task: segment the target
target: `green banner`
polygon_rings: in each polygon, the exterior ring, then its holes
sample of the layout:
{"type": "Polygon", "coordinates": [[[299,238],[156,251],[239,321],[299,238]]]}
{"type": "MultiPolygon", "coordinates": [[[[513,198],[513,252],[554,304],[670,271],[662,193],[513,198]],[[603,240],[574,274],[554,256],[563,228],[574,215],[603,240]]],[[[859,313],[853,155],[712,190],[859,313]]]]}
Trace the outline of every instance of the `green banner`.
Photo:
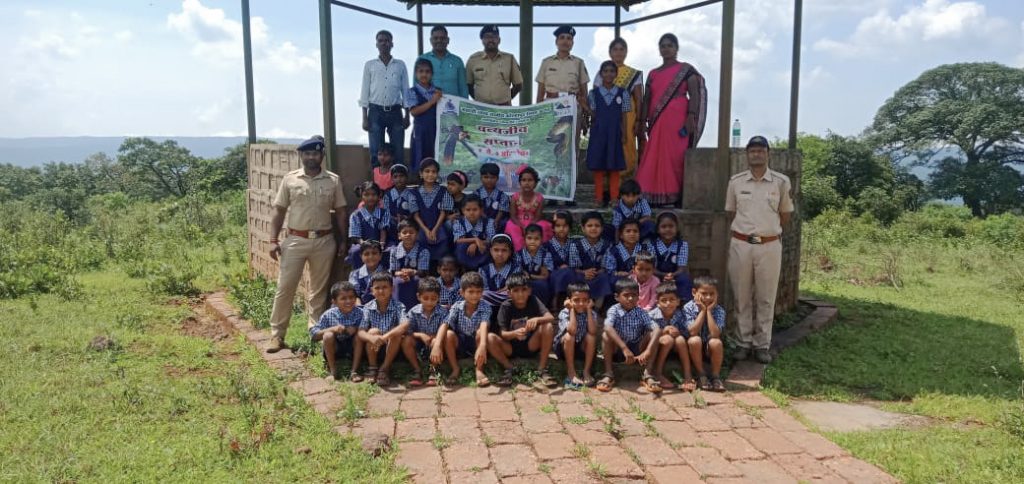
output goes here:
{"type": "Polygon", "coordinates": [[[436,150],[443,177],[455,170],[463,170],[469,177],[467,192],[479,186],[479,168],[482,163],[495,162],[501,170],[497,187],[510,194],[518,191],[517,170],[526,164],[538,171],[540,178],[536,191],[549,200],[573,200],[576,181],[576,125],[577,108],[575,97],[559,98],[528,106],[497,106],[480,103],[463,98],[445,95],[438,104],[436,150]]]}

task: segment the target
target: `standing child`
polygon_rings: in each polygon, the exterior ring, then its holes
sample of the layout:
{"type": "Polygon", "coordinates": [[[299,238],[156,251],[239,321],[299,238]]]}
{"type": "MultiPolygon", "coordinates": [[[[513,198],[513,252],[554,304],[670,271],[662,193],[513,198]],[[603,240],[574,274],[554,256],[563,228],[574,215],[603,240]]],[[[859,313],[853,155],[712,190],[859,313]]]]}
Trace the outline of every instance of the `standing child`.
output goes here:
{"type": "Polygon", "coordinates": [[[452,305],[460,299],[459,266],[455,258],[451,256],[447,256],[442,258],[438,266],[439,277],[437,279],[440,285],[440,305],[446,309],[450,309],[452,305]]]}
{"type": "Polygon", "coordinates": [[[455,170],[446,177],[446,187],[453,201],[453,210],[447,217],[449,225],[458,219],[462,217],[462,208],[465,202],[467,195],[463,192],[468,183],[468,178],[465,172],[459,170],[455,170]]]}
{"type": "Polygon", "coordinates": [[[384,143],[379,147],[378,154],[378,158],[379,166],[372,168],[373,181],[380,187],[382,191],[386,192],[391,189],[394,185],[392,178],[392,171],[391,171],[393,159],[392,152],[390,144],[384,143]]]}
{"type": "Polygon", "coordinates": [[[510,203],[510,220],[504,225],[505,233],[509,234],[513,241],[514,248],[517,252],[523,249],[524,241],[524,229],[531,224],[537,224],[542,230],[543,241],[550,239],[552,235],[551,223],[543,219],[544,198],[540,193],[534,191],[538,181],[539,176],[537,171],[531,167],[525,166],[518,170],[519,184],[520,190],[511,196],[510,203]]]}
{"type": "Polygon", "coordinates": [[[638,253],[635,257],[635,262],[633,271],[630,277],[637,282],[640,288],[639,293],[638,306],[649,311],[655,308],[658,304],[657,289],[660,282],[658,278],[654,277],[654,257],[649,251],[645,250],[638,253]]]}
{"type": "Polygon", "coordinates": [[[591,370],[596,352],[598,334],[600,326],[597,313],[594,309],[594,303],[589,294],[589,287],[582,283],[573,283],[568,286],[569,299],[559,315],[559,329],[556,339],[555,351],[560,360],[565,362],[567,374],[564,384],[567,388],[578,389],[582,386],[592,387],[595,383],[591,370]],[[575,367],[575,359],[582,356],[584,360],[583,379],[578,379],[575,367]]]}
{"type": "Polygon", "coordinates": [[[660,384],[651,371],[657,357],[659,343],[660,329],[650,318],[649,313],[637,306],[638,296],[638,284],[630,279],[621,279],[615,283],[615,294],[617,303],[608,310],[604,326],[603,345],[605,375],[597,384],[597,390],[604,392],[610,391],[616,384],[612,364],[617,359],[629,365],[637,363],[644,367],[642,382],[646,389],[652,393],[658,393],[662,391],[660,384]]]}
{"type": "Polygon", "coordinates": [[[497,234],[490,240],[490,248],[491,262],[481,267],[478,271],[484,280],[485,288],[484,299],[493,306],[497,307],[509,297],[506,285],[508,278],[512,273],[517,272],[511,238],[505,234],[497,234]]]}
{"type": "Polygon", "coordinates": [[[432,84],[433,66],[429,60],[420,58],[414,63],[414,74],[416,82],[412,87],[408,88],[404,97],[406,107],[414,119],[411,141],[412,170],[416,171],[421,161],[427,158],[435,158],[435,142],[437,126],[436,121],[436,107],[442,96],[443,92],[432,84]]]}
{"type": "Polygon", "coordinates": [[[647,200],[642,198],[641,186],[633,179],[623,182],[621,189],[621,198],[615,205],[612,212],[612,224],[605,227],[605,236],[610,239],[617,233],[623,221],[630,219],[638,220],[640,224],[640,239],[646,241],[652,240],[655,235],[655,226],[652,216],[652,210],[647,200]]]}
{"type": "Polygon", "coordinates": [[[724,308],[718,304],[718,282],[714,278],[703,276],[694,279],[692,299],[683,308],[689,337],[688,341],[689,353],[695,372],[700,376],[702,389],[718,392],[724,391],[725,387],[720,375],[724,352],[724,345],[722,341],[726,323],[726,313],[724,308]],[[704,369],[704,358],[706,354],[711,361],[710,381],[706,375],[704,369]]]}
{"type": "Polygon", "coordinates": [[[476,382],[479,387],[487,387],[490,382],[483,370],[487,360],[487,337],[492,308],[483,298],[484,281],[478,272],[468,272],[461,277],[460,283],[462,300],[455,303],[449,312],[444,342],[446,357],[453,370],[446,381],[447,385],[457,385],[460,372],[457,360],[458,356],[472,356],[474,360],[476,382]]]}
{"type": "Polygon", "coordinates": [[[570,233],[573,222],[573,218],[570,212],[562,210],[555,213],[553,217],[553,237],[543,245],[551,258],[551,273],[549,278],[552,291],[554,295],[553,305],[557,310],[561,305],[562,299],[575,275],[568,262],[569,258],[570,233]]]}
{"type": "Polygon", "coordinates": [[[618,69],[614,61],[604,61],[600,68],[601,84],[594,87],[588,94],[588,103],[593,114],[590,129],[590,141],[587,151],[587,166],[594,174],[595,195],[598,206],[607,207],[610,200],[618,200],[619,194],[620,172],[626,169],[626,165],[622,141],[627,115],[632,110],[630,93],[614,84],[618,69]],[[604,182],[606,175],[608,179],[608,197],[604,197],[604,182]]]}
{"type": "Polygon", "coordinates": [[[375,299],[363,306],[364,321],[359,335],[366,347],[369,368],[367,374],[370,382],[386,388],[390,383],[390,368],[399,351],[409,325],[402,322],[404,307],[401,303],[392,299],[393,282],[388,274],[378,273],[371,277],[371,290],[375,299]],[[381,355],[383,349],[383,361],[378,369],[377,365],[381,355]]]}
{"type": "Polygon", "coordinates": [[[462,266],[464,270],[476,270],[489,261],[488,242],[496,233],[494,222],[484,216],[483,203],[479,196],[475,194],[466,195],[463,207],[463,218],[453,221],[453,238],[455,242],[455,255],[457,260],[462,266]]]}
{"type": "Polygon", "coordinates": [[[551,257],[542,243],[542,228],[536,224],[530,224],[525,229],[525,247],[516,253],[516,265],[529,277],[532,294],[546,304],[551,304],[551,286],[550,275],[553,265],[551,257]]]}
{"type": "Polygon", "coordinates": [[[554,337],[554,317],[548,310],[541,300],[532,294],[529,277],[522,273],[517,273],[510,276],[507,283],[510,298],[502,303],[498,310],[496,331],[488,334],[488,345],[489,353],[505,370],[497,385],[501,386],[510,386],[513,382],[513,366],[509,357],[538,358],[538,372],[541,383],[550,388],[557,386],[558,382],[549,372],[547,365],[554,337]]]}
{"type": "Polygon", "coordinates": [[[333,306],[322,314],[317,324],[309,330],[313,344],[322,340],[322,352],[331,377],[335,380],[340,380],[341,376],[337,363],[337,359],[352,356],[352,363],[350,375],[351,382],[359,382],[363,380],[358,371],[358,367],[361,361],[363,350],[363,342],[356,337],[363,322],[364,314],[356,305],[356,293],[353,285],[345,281],[336,283],[331,287],[330,296],[333,306]]]}
{"type": "Polygon", "coordinates": [[[674,386],[664,374],[664,365],[669,355],[674,351],[679,359],[681,365],[683,381],[680,386],[681,390],[690,392],[697,388],[692,375],[687,343],[689,333],[686,324],[684,312],[680,306],[680,300],[677,295],[675,285],[669,282],[659,284],[656,290],[657,308],[650,311],[650,317],[661,328],[660,347],[655,374],[662,388],[668,389],[674,386]]]}
{"type": "Polygon", "coordinates": [[[429,269],[430,259],[430,253],[418,244],[416,227],[408,221],[399,222],[399,244],[393,248],[390,260],[390,272],[395,278],[394,282],[397,287],[395,294],[396,299],[404,304],[411,306],[415,304],[419,278],[425,276],[429,269]]]}
{"type": "Polygon", "coordinates": [[[421,186],[411,192],[411,198],[414,202],[411,207],[412,215],[420,228],[419,243],[429,251],[431,261],[437,261],[442,257],[448,254],[448,244],[449,236],[444,224],[447,214],[453,210],[453,202],[446,188],[442,188],[437,182],[439,169],[439,163],[431,157],[421,161],[420,167],[421,186]]]}
{"type": "Polygon", "coordinates": [[[619,279],[632,277],[637,254],[643,251],[650,252],[646,244],[640,242],[640,235],[639,222],[632,218],[621,223],[619,230],[619,242],[609,249],[606,254],[603,262],[605,270],[611,275],[611,285],[619,279]]]}
{"type": "Polygon", "coordinates": [[[360,257],[363,265],[357,269],[350,272],[349,281],[353,286],[356,292],[358,300],[357,304],[361,305],[366,303],[373,299],[371,291],[370,282],[371,277],[375,274],[381,272],[388,273],[388,267],[382,263],[382,257],[383,251],[380,243],[375,240],[364,240],[360,245],[360,257]]]}
{"type": "Polygon", "coordinates": [[[688,243],[679,237],[678,219],[675,213],[666,211],[659,214],[657,223],[659,238],[651,245],[655,256],[655,275],[664,282],[674,282],[679,296],[682,302],[689,301],[692,296],[691,292],[692,286],[688,271],[688,254],[689,250],[688,243]]]}
{"type": "Polygon", "coordinates": [[[391,175],[394,185],[390,190],[386,192],[384,202],[385,208],[391,218],[389,227],[388,240],[394,241],[398,240],[398,228],[399,223],[409,219],[410,215],[411,203],[409,195],[410,192],[407,187],[408,173],[408,169],[402,164],[392,165],[391,171],[391,175]]]}
{"type": "Polygon", "coordinates": [[[403,354],[413,367],[414,373],[408,385],[415,387],[422,385],[423,374],[419,362],[420,357],[429,363],[431,369],[427,382],[427,386],[437,386],[440,365],[444,359],[444,337],[447,331],[442,334],[441,330],[447,321],[448,311],[439,304],[441,285],[434,279],[427,278],[420,281],[417,292],[419,303],[411,308],[404,316],[404,321],[408,324],[410,336],[405,338],[402,345],[403,354]]]}
{"type": "Polygon", "coordinates": [[[603,267],[603,262],[611,244],[602,238],[603,220],[600,214],[594,210],[585,214],[581,220],[583,236],[572,240],[569,245],[569,266],[574,272],[573,282],[586,282],[590,288],[590,294],[600,308],[603,298],[610,293],[610,277],[603,267]]]}
{"type": "Polygon", "coordinates": [[[481,186],[474,192],[480,197],[483,202],[485,215],[494,221],[495,227],[503,227],[509,215],[510,205],[510,200],[507,194],[497,188],[497,184],[500,170],[497,164],[493,163],[483,163],[480,168],[481,186]]]}
{"type": "Polygon", "coordinates": [[[367,181],[356,187],[355,192],[362,202],[359,208],[351,214],[349,222],[349,242],[351,246],[346,262],[352,267],[359,267],[361,245],[361,241],[378,241],[382,247],[387,245],[387,230],[391,221],[386,209],[380,206],[380,199],[383,193],[381,189],[372,181],[367,181]]]}

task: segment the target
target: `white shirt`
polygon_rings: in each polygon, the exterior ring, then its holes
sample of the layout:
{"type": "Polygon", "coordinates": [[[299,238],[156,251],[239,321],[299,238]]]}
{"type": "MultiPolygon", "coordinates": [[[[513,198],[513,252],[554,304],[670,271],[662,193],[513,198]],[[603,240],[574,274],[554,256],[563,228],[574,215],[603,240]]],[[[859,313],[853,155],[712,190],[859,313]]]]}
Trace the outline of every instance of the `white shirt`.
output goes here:
{"type": "Polygon", "coordinates": [[[365,108],[372,104],[383,106],[390,106],[403,104],[405,90],[409,85],[407,70],[404,62],[394,57],[385,65],[378,57],[367,61],[364,66],[361,93],[358,102],[360,106],[365,108]]]}

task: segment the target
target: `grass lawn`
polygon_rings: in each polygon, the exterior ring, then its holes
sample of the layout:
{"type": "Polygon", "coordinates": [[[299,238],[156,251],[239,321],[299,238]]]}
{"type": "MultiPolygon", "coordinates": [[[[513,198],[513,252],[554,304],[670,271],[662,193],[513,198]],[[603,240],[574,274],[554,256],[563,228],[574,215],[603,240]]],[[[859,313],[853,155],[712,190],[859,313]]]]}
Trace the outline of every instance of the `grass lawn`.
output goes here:
{"type": "Polygon", "coordinates": [[[857,456],[877,464],[906,482],[1024,482],[1024,373],[1020,349],[1024,343],[1024,317],[1022,313],[1024,254],[978,243],[908,242],[898,243],[859,239],[844,245],[815,244],[813,227],[805,245],[801,292],[835,302],[840,310],[839,324],[782,353],[767,370],[765,383],[772,393],[801,398],[844,401],[879,400],[885,409],[931,417],[932,424],[910,429],[826,434],[857,456]],[[890,282],[894,278],[902,283],[898,290],[890,282]]]}
{"type": "MultiPolygon", "coordinates": [[[[85,294],[69,302],[52,295],[0,301],[0,340],[6,342],[0,363],[0,481],[21,482],[121,481],[264,482],[399,482],[404,475],[394,468],[391,454],[376,460],[363,454],[356,439],[341,436],[282,382],[241,339],[214,340],[184,335],[181,322],[191,313],[187,305],[167,304],[167,298],[150,294],[143,281],[112,270],[79,276],[85,294]],[[111,337],[117,345],[102,351],[86,349],[96,335],[111,337]]],[[[215,265],[197,284],[204,290],[212,290],[225,267],[215,265]]]]}

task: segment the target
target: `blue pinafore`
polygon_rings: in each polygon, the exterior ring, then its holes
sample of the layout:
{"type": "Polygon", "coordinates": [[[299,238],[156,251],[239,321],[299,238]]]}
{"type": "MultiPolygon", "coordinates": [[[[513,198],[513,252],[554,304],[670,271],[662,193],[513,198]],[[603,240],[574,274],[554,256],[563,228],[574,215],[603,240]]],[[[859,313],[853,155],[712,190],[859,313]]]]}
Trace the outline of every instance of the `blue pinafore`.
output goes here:
{"type": "MultiPolygon", "coordinates": [[[[531,276],[539,275],[545,266],[543,262],[547,255],[547,251],[544,246],[538,248],[536,256],[531,256],[526,249],[521,250],[517,255],[517,260],[520,270],[531,276]]],[[[548,279],[535,279],[531,278],[530,282],[532,293],[545,304],[551,303],[551,284],[550,273],[548,279]]]]}
{"type": "MultiPolygon", "coordinates": [[[[478,252],[471,257],[468,253],[469,243],[455,243],[455,256],[464,271],[471,271],[476,270],[490,261],[490,257],[488,251],[478,252]]],[[[491,234],[487,233],[488,224],[493,224],[489,219],[481,218],[478,222],[479,228],[464,218],[454,220],[453,225],[459,226],[459,231],[464,233],[463,237],[472,237],[487,241],[489,237],[493,235],[493,229],[491,234]]]]}
{"type": "Polygon", "coordinates": [[[613,96],[611,104],[606,103],[598,88],[594,86],[592,94],[595,106],[593,125],[591,132],[586,161],[588,169],[595,171],[624,171],[626,167],[622,141],[623,135],[622,131],[623,99],[626,91],[616,86],[611,89],[613,96]]]}
{"type": "Polygon", "coordinates": [[[543,244],[544,249],[550,254],[552,262],[552,266],[549,278],[551,282],[551,288],[557,294],[565,293],[569,284],[573,281],[575,273],[572,268],[561,266],[568,266],[569,260],[568,251],[569,245],[573,243],[572,239],[567,239],[563,246],[556,238],[553,238],[543,244]]]}
{"type": "MultiPolygon", "coordinates": [[[[479,272],[484,280],[485,290],[484,289],[483,299],[494,307],[498,307],[509,298],[508,291],[506,287],[506,283],[509,276],[518,271],[514,259],[506,264],[504,273],[496,268],[493,262],[480,267],[479,272]]],[[[496,311],[492,315],[493,320],[496,316],[496,311]]]]}
{"type": "MultiPolygon", "coordinates": [[[[425,227],[434,227],[440,217],[442,211],[440,207],[443,198],[447,193],[446,189],[436,184],[431,200],[427,201],[423,196],[420,189],[411,190],[411,194],[418,208],[418,213],[425,227]]],[[[431,260],[437,261],[449,253],[449,238],[447,230],[443,222],[438,229],[436,241],[432,243],[427,240],[425,231],[421,230],[417,239],[421,247],[429,251],[431,260]]]]}
{"type": "Polygon", "coordinates": [[[388,228],[388,245],[392,247],[398,243],[398,235],[397,230],[398,222],[410,219],[410,202],[408,195],[411,189],[407,188],[401,191],[396,187],[386,191],[384,198],[385,207],[391,218],[388,228]]]}
{"type": "MultiPolygon", "coordinates": [[[[657,240],[652,246],[652,251],[655,256],[655,271],[665,274],[673,273],[679,268],[678,260],[679,244],[686,244],[685,241],[677,240],[666,247],[661,240],[657,240]]],[[[677,289],[677,293],[682,303],[687,302],[692,299],[692,282],[688,274],[683,273],[675,276],[674,279],[677,289]]]]}
{"type": "MultiPolygon", "coordinates": [[[[367,210],[359,209],[350,216],[350,238],[354,232],[365,236],[358,240],[375,240],[380,242],[380,230],[389,228],[391,222],[387,210],[383,208],[372,209],[363,207],[367,210]]],[[[354,241],[349,241],[352,242],[346,261],[352,268],[357,268],[362,266],[360,245],[354,241]]],[[[384,248],[382,246],[382,257],[381,264],[385,267],[389,266],[388,252],[383,252],[384,248]]]]}
{"type": "Polygon", "coordinates": [[[610,286],[614,288],[614,284],[622,277],[615,276],[614,272],[632,272],[635,265],[636,254],[648,248],[643,243],[638,243],[634,248],[632,253],[626,254],[627,250],[623,244],[619,243],[610,248],[609,253],[614,261],[614,270],[612,274],[609,274],[610,286]]]}
{"type": "MultiPolygon", "coordinates": [[[[400,302],[407,307],[415,306],[418,302],[417,293],[419,282],[419,277],[415,276],[405,283],[398,277],[394,277],[393,282],[394,288],[392,298],[400,302]]],[[[391,266],[392,270],[410,268],[420,271],[421,269],[419,261],[423,249],[417,244],[413,249],[399,256],[398,253],[400,246],[396,246],[392,255],[393,261],[391,266]]]]}
{"type": "Polygon", "coordinates": [[[584,247],[584,238],[578,238],[571,241],[579,255],[581,265],[572,269],[576,270],[599,269],[601,270],[595,278],[587,281],[582,273],[574,272],[574,278],[572,282],[584,282],[589,285],[591,298],[595,300],[608,296],[611,292],[611,282],[609,274],[604,269],[603,264],[604,256],[609,249],[610,245],[602,239],[599,239],[596,247],[591,246],[594,251],[589,251],[584,247]]]}
{"type": "MultiPolygon", "coordinates": [[[[418,172],[419,163],[426,158],[435,158],[435,140],[437,127],[436,116],[436,104],[429,109],[419,115],[414,116],[414,121],[413,130],[411,138],[411,154],[412,172],[418,172]]],[[[430,101],[417,86],[412,89],[417,98],[417,105],[425,104],[430,101]]]]}

